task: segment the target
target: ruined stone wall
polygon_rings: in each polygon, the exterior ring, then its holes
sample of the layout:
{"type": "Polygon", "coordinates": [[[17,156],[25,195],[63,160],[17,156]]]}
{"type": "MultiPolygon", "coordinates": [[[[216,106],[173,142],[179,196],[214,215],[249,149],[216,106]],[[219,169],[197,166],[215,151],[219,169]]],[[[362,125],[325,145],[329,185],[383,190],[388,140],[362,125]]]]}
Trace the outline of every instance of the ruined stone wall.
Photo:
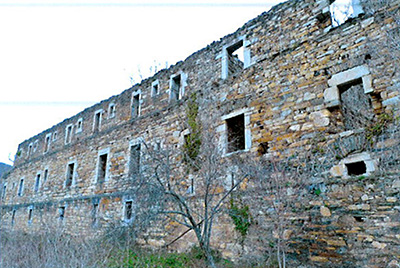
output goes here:
{"type": "MultiPolygon", "coordinates": [[[[398,113],[399,77],[389,51],[382,45],[385,31],[394,26],[392,18],[380,13],[373,16],[363,15],[333,29],[327,9],[330,1],[289,1],[277,6],[249,22],[232,34],[226,36],[171,67],[162,71],[117,95],[101,102],[25,141],[20,144],[12,173],[2,183],[7,186],[2,201],[2,225],[26,231],[40,230],[45,225],[60,226],[72,233],[99,234],[114,224],[126,224],[124,205],[126,200],[135,200],[129,190],[136,184],[129,175],[130,147],[141,141],[152,147],[159,143],[162,147],[178,149],[183,147],[183,137],[187,129],[185,103],[188,97],[195,91],[203,98],[198,116],[220,135],[220,145],[226,147],[227,118],[236,114],[245,114],[245,149],[235,154],[250,154],[255,157],[289,156],[312,150],[317,138],[318,146],[325,147],[344,137],[355,141],[360,129],[348,131],[345,127],[340,95],[343,87],[356,80],[361,81],[364,91],[371,99],[371,114],[375,118],[384,113],[398,113]],[[243,68],[223,79],[224,60],[230,49],[241,43],[245,50],[243,68]],[[98,182],[99,156],[107,152],[106,175],[103,182],[98,182]],[[71,185],[66,185],[69,164],[75,164],[71,185]],[[175,80],[181,85],[175,100],[170,90],[175,80]],[[101,112],[99,130],[95,130],[96,112],[101,112]],[[66,142],[67,126],[71,126],[71,140],[66,142]],[[21,177],[24,181],[23,193],[18,194],[21,177]],[[135,108],[137,93],[140,105],[138,115],[135,108]],[[158,79],[158,95],[151,94],[158,79]],[[46,137],[50,137],[49,149],[45,151],[46,137]],[[41,179],[39,187],[35,186],[38,173],[41,179]],[[48,175],[44,182],[45,169],[48,175]],[[260,145],[264,154],[260,156],[260,145]],[[32,209],[31,221],[28,213],[32,209]],[[82,130],[78,126],[80,118],[82,130]],[[60,209],[64,210],[62,218],[60,209]]],[[[306,194],[301,206],[292,216],[294,223],[287,229],[302,230],[291,250],[295,260],[330,267],[344,263],[375,267],[391,261],[390,254],[400,254],[396,232],[399,225],[398,210],[398,185],[393,177],[383,180],[377,177],[359,181],[349,179],[346,163],[363,162],[368,166],[367,175],[375,174],[379,164],[379,152],[375,149],[360,155],[364,144],[353,142],[353,147],[340,160],[332,156],[330,171],[334,179],[324,182],[323,195],[306,194]]],[[[226,256],[236,259],[242,255],[262,256],[268,248],[265,241],[258,239],[260,229],[272,226],[265,212],[260,213],[255,199],[249,202],[254,217],[262,227],[253,226],[243,248],[236,241],[237,237],[228,217],[222,216],[215,228],[219,248],[226,256]]],[[[152,241],[153,245],[167,243],[184,230],[178,228],[162,239],[152,241]]],[[[398,147],[398,141],[384,140],[377,143],[380,148],[398,147]]],[[[176,169],[184,171],[178,156],[173,164],[176,169]]],[[[172,248],[184,251],[186,244],[178,242],[172,248]]],[[[187,234],[187,241],[195,241],[191,234],[187,234]]]]}

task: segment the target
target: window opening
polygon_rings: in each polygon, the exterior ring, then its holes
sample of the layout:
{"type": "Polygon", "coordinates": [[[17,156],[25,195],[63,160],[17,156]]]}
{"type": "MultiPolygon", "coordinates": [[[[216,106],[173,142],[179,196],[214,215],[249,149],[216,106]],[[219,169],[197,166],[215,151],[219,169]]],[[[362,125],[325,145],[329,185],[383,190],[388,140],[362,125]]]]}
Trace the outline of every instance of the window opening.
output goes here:
{"type": "Polygon", "coordinates": [[[141,145],[139,144],[135,144],[137,145],[132,145],[130,148],[130,155],[129,170],[129,174],[131,178],[134,178],[138,176],[140,171],[140,157],[141,145]]]}
{"type": "Polygon", "coordinates": [[[96,226],[97,224],[98,218],[97,220],[98,216],[99,203],[98,205],[98,203],[94,203],[92,209],[92,226],[96,226]]]}
{"type": "Polygon", "coordinates": [[[240,115],[227,119],[226,118],[227,131],[228,153],[230,152],[234,152],[240,150],[244,150],[245,148],[245,131],[244,114],[240,114],[240,115]]]}
{"type": "Polygon", "coordinates": [[[226,58],[224,63],[223,61],[223,73],[222,78],[226,78],[231,75],[244,69],[244,61],[245,61],[244,57],[244,53],[243,40],[241,40],[236,43],[226,48],[225,56],[226,58]]]}
{"type": "Polygon", "coordinates": [[[350,130],[355,129],[362,128],[366,126],[373,120],[374,114],[372,106],[372,99],[369,94],[365,94],[362,80],[363,79],[359,78],[343,84],[339,85],[338,86],[340,96],[341,106],[341,111],[343,115],[343,122],[346,130],[350,130]]]}
{"type": "Polygon", "coordinates": [[[153,97],[159,94],[159,81],[157,80],[152,83],[151,92],[151,96],[153,96],[153,97]]]}
{"type": "Polygon", "coordinates": [[[2,197],[3,201],[5,199],[7,186],[5,185],[3,185],[2,197]]]}
{"type": "Polygon", "coordinates": [[[194,179],[193,175],[189,175],[189,186],[186,192],[188,194],[194,194],[194,179]]]}
{"type": "Polygon", "coordinates": [[[157,140],[156,142],[155,140],[154,147],[154,151],[161,151],[162,146],[161,141],[157,140]]]}
{"type": "Polygon", "coordinates": [[[54,142],[57,138],[57,132],[54,132],[53,135],[53,140],[54,142]]]}
{"type": "Polygon", "coordinates": [[[346,22],[348,19],[357,17],[360,14],[364,13],[362,9],[362,7],[360,3],[360,0],[335,0],[330,6],[330,11],[332,23],[332,26],[336,27],[346,22]]]}
{"type": "Polygon", "coordinates": [[[70,187],[72,185],[74,172],[75,165],[74,163],[70,163],[69,165],[68,163],[67,169],[67,173],[65,185],[66,187],[70,187]]]}
{"type": "MultiPolygon", "coordinates": [[[[232,47],[231,46],[229,50],[228,48],[228,52],[230,56],[235,58],[236,60],[240,61],[240,64],[243,65],[244,65],[244,53],[243,40],[242,40],[232,47]],[[237,49],[235,50],[231,50],[232,48],[235,49],[235,48],[237,49]]],[[[242,67],[243,69],[243,66],[242,67]]]]}
{"type": "Polygon", "coordinates": [[[29,144],[28,149],[28,157],[32,154],[33,150],[33,144],[31,144],[33,143],[29,144]]]}
{"type": "Polygon", "coordinates": [[[18,196],[22,196],[23,194],[24,183],[24,179],[21,179],[20,182],[18,190],[18,196]]]}
{"type": "Polygon", "coordinates": [[[83,128],[83,120],[81,117],[77,122],[77,126],[76,133],[82,132],[83,128]]]}
{"type": "Polygon", "coordinates": [[[179,74],[171,78],[170,99],[175,100],[179,100],[180,98],[181,80],[181,75],[179,74]]]}
{"type": "Polygon", "coordinates": [[[364,222],[364,220],[363,216],[354,216],[354,219],[358,222],[364,222]]]}
{"type": "Polygon", "coordinates": [[[43,180],[43,184],[47,181],[48,175],[48,169],[45,169],[44,172],[43,180]]]}
{"type": "Polygon", "coordinates": [[[15,211],[15,208],[12,212],[11,222],[11,226],[14,226],[15,222],[16,209],[15,211]]]}
{"type": "Polygon", "coordinates": [[[28,213],[28,224],[31,224],[32,223],[33,209],[34,208],[29,208],[28,213]]]}
{"type": "Polygon", "coordinates": [[[67,144],[71,142],[72,138],[72,125],[68,125],[66,129],[66,136],[65,143],[67,144]]]}
{"type": "Polygon", "coordinates": [[[127,220],[131,220],[133,216],[133,201],[126,201],[125,204],[125,219],[127,220]]]}
{"type": "Polygon", "coordinates": [[[96,111],[94,118],[94,132],[96,132],[100,131],[101,114],[101,111],[97,112],[96,111]]]}
{"type": "Polygon", "coordinates": [[[104,182],[106,177],[107,163],[108,154],[102,154],[101,156],[100,154],[98,161],[98,177],[97,182],[102,183],[104,182]]]}
{"type": "Polygon", "coordinates": [[[65,207],[63,206],[61,207],[59,207],[59,218],[60,222],[63,222],[65,217],[65,207]]]}
{"type": "Polygon", "coordinates": [[[131,114],[132,118],[135,118],[139,116],[140,102],[140,94],[135,94],[134,96],[133,94],[132,101],[131,114]]]}
{"type": "Polygon", "coordinates": [[[108,110],[109,118],[114,118],[115,116],[116,109],[115,108],[115,104],[113,103],[112,102],[109,106],[109,112],[108,110]]]}
{"type": "Polygon", "coordinates": [[[45,153],[48,152],[50,145],[51,137],[51,133],[49,136],[48,134],[45,138],[45,146],[44,151],[45,153]]]}
{"type": "Polygon", "coordinates": [[[364,161],[360,161],[358,162],[351,163],[345,164],[345,165],[347,169],[348,175],[352,176],[353,175],[361,175],[366,173],[367,171],[366,165],[364,161]]]}
{"type": "Polygon", "coordinates": [[[39,191],[40,183],[40,174],[37,174],[36,178],[35,183],[34,191],[37,192],[39,191]]]}

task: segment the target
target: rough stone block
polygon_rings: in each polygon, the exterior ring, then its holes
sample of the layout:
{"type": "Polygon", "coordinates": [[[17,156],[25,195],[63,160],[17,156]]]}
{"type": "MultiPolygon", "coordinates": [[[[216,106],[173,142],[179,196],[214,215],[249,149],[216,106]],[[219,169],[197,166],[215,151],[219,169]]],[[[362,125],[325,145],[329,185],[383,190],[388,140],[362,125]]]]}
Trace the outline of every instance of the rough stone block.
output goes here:
{"type": "Polygon", "coordinates": [[[328,88],[324,91],[324,102],[327,106],[328,107],[332,107],[336,106],[340,104],[340,100],[339,91],[337,87],[335,86],[328,88]]]}
{"type": "Polygon", "coordinates": [[[348,70],[342,72],[337,74],[334,74],[330,80],[328,80],[328,85],[331,87],[337,86],[344,83],[357,79],[370,74],[370,72],[367,66],[365,65],[361,65],[363,66],[358,66],[348,70]]]}

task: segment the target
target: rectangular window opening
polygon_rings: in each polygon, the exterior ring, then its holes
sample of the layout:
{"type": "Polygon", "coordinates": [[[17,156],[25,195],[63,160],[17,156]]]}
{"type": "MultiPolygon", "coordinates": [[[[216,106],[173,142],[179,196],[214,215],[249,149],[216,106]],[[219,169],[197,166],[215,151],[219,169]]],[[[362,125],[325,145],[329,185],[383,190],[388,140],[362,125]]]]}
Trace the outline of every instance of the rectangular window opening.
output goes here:
{"type": "Polygon", "coordinates": [[[71,142],[72,138],[72,125],[68,125],[70,126],[67,126],[66,130],[66,134],[65,143],[67,144],[71,142]]]}
{"type": "Polygon", "coordinates": [[[107,168],[107,162],[108,154],[102,154],[104,155],[100,155],[98,161],[98,177],[97,182],[102,183],[105,181],[107,168]]]}
{"type": "Polygon", "coordinates": [[[3,185],[2,197],[3,201],[5,199],[7,186],[5,185],[3,185]]]}
{"type": "Polygon", "coordinates": [[[29,208],[28,213],[28,223],[31,224],[32,222],[33,213],[33,209],[31,208],[29,208]]]}
{"type": "Polygon", "coordinates": [[[51,135],[47,136],[46,135],[45,141],[45,145],[44,152],[48,152],[49,150],[51,138],[51,135]]]}
{"type": "Polygon", "coordinates": [[[133,94],[132,101],[131,114],[132,118],[135,118],[139,116],[140,102],[140,94],[135,94],[134,96],[133,94]]]}
{"type": "Polygon", "coordinates": [[[181,76],[180,74],[171,78],[170,99],[173,100],[179,100],[180,98],[181,83],[181,76]]]}
{"type": "Polygon", "coordinates": [[[37,192],[39,191],[40,183],[40,174],[37,174],[36,178],[35,183],[34,191],[37,192]]]}
{"type": "Polygon", "coordinates": [[[365,174],[367,171],[366,165],[364,161],[358,161],[360,162],[349,163],[344,165],[346,166],[348,175],[352,176],[355,175],[355,176],[365,174]]]}
{"type": "Polygon", "coordinates": [[[28,149],[28,157],[32,154],[33,150],[33,144],[29,144],[28,149]]]}
{"type": "Polygon", "coordinates": [[[96,226],[98,221],[98,213],[99,205],[98,203],[94,203],[92,209],[92,226],[96,226]]]}
{"type": "Polygon", "coordinates": [[[375,114],[373,110],[372,99],[370,95],[365,93],[364,90],[363,83],[361,78],[338,85],[340,96],[340,111],[343,116],[343,123],[346,130],[350,130],[354,129],[363,128],[368,125],[373,119],[375,114]]]}
{"type": "Polygon", "coordinates": [[[18,196],[22,196],[23,194],[24,183],[24,179],[21,179],[20,182],[18,190],[18,196]]]}
{"type": "Polygon", "coordinates": [[[83,120],[81,117],[77,122],[76,134],[77,133],[79,133],[83,131],[83,120]]]}
{"type": "Polygon", "coordinates": [[[74,172],[75,164],[73,163],[69,163],[71,164],[68,164],[67,168],[67,172],[65,184],[66,187],[70,187],[72,185],[74,172]]]}
{"type": "Polygon", "coordinates": [[[45,169],[44,172],[43,180],[43,184],[47,181],[48,177],[48,169],[45,169]]]}
{"type": "Polygon", "coordinates": [[[114,105],[113,103],[109,105],[109,110],[108,112],[109,118],[114,118],[115,116],[116,111],[115,104],[114,105]]]}
{"type": "Polygon", "coordinates": [[[159,83],[160,82],[156,81],[152,83],[151,93],[151,97],[152,95],[153,97],[159,94],[159,83]]]}
{"type": "Polygon", "coordinates": [[[242,71],[244,67],[244,53],[243,40],[240,40],[240,41],[231,46],[226,49],[227,51],[227,70],[228,76],[240,71],[242,71]]]}
{"type": "Polygon", "coordinates": [[[130,148],[130,153],[129,172],[129,176],[132,178],[136,178],[140,173],[140,162],[141,154],[140,156],[141,150],[141,145],[139,144],[135,144],[137,145],[132,145],[130,148]]]}
{"type": "Polygon", "coordinates": [[[125,220],[131,220],[133,216],[133,201],[126,201],[125,204],[125,220]]]}
{"type": "Polygon", "coordinates": [[[63,222],[65,217],[65,207],[63,206],[61,207],[59,207],[59,218],[60,222],[63,222]]]}
{"type": "Polygon", "coordinates": [[[240,115],[227,119],[226,118],[227,132],[227,143],[228,141],[227,151],[228,153],[246,149],[245,148],[245,131],[244,114],[240,114],[240,115]]]}
{"type": "Polygon", "coordinates": [[[343,24],[348,20],[352,18],[356,18],[356,17],[364,12],[360,3],[360,0],[335,0],[330,6],[330,14],[333,28],[339,26],[343,24]]]}
{"type": "Polygon", "coordinates": [[[96,132],[100,131],[101,114],[101,112],[100,111],[98,112],[96,112],[94,118],[94,132],[96,132]]]}

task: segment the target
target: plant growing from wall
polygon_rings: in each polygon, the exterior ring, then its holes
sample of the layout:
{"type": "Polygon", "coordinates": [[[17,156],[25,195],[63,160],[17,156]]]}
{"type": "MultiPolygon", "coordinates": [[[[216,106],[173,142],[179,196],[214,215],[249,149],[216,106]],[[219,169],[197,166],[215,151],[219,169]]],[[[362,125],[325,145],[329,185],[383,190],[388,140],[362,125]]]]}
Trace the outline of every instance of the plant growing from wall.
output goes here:
{"type": "Polygon", "coordinates": [[[229,204],[230,197],[234,192],[249,175],[237,171],[235,182],[227,187],[226,180],[220,179],[225,177],[235,164],[236,159],[224,158],[221,149],[217,142],[218,138],[214,132],[203,131],[201,136],[202,148],[196,155],[196,160],[188,162],[196,171],[196,196],[188,195],[187,187],[181,187],[186,183],[186,178],[180,176],[180,170],[175,167],[180,164],[173,156],[176,154],[167,149],[155,152],[148,149],[148,156],[143,165],[143,176],[138,184],[135,194],[137,202],[136,218],[142,218],[141,214],[153,213],[157,221],[148,222],[147,227],[151,224],[164,224],[167,220],[172,228],[179,225],[188,229],[165,247],[167,247],[176,241],[182,238],[185,233],[192,231],[196,238],[198,246],[206,258],[209,267],[217,267],[212,253],[211,242],[215,220],[229,204]]]}
{"type": "Polygon", "coordinates": [[[184,155],[184,161],[190,165],[188,166],[194,167],[193,162],[197,157],[199,153],[201,145],[201,127],[198,121],[198,113],[199,107],[197,101],[197,95],[194,91],[190,96],[187,102],[186,112],[187,120],[187,125],[188,123],[190,133],[184,136],[184,142],[183,151],[184,155]]]}
{"type": "Polygon", "coordinates": [[[241,236],[241,238],[240,243],[243,245],[245,239],[249,229],[252,223],[252,217],[250,213],[250,210],[248,205],[243,204],[243,201],[238,197],[236,200],[232,197],[230,200],[229,216],[230,216],[235,226],[235,230],[239,232],[241,236]]]}
{"type": "Polygon", "coordinates": [[[378,116],[377,121],[372,123],[365,128],[366,130],[366,138],[370,145],[374,145],[374,138],[380,135],[387,129],[388,125],[394,121],[394,119],[393,114],[387,113],[383,113],[378,116]]]}

